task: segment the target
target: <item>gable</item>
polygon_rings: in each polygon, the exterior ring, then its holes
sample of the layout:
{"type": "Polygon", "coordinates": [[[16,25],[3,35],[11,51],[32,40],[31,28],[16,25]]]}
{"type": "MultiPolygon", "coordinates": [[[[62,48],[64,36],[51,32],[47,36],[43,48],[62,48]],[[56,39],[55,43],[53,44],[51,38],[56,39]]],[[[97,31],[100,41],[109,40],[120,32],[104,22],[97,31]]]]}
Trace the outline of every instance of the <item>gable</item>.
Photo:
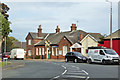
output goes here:
{"type": "Polygon", "coordinates": [[[62,38],[59,42],[58,45],[62,45],[67,44],[72,45],[72,44],[65,36],[63,37],[62,38]]]}
{"type": "Polygon", "coordinates": [[[94,37],[89,34],[85,36],[80,42],[81,43],[88,38],[90,38],[96,42],[98,42],[94,37]]]}
{"type": "Polygon", "coordinates": [[[69,48],[82,48],[82,46],[78,43],[76,43],[74,44],[69,48]]]}
{"type": "Polygon", "coordinates": [[[28,40],[29,39],[33,39],[30,33],[28,33],[27,37],[24,39],[28,40]]]}

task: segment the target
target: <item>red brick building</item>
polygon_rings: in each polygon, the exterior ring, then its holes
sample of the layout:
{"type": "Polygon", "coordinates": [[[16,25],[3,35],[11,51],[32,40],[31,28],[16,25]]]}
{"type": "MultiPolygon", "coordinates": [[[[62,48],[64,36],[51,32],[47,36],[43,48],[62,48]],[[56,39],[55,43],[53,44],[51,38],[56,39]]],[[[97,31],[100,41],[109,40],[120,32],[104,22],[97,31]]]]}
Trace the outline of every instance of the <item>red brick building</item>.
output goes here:
{"type": "MultiPolygon", "coordinates": [[[[56,32],[57,33],[42,33],[42,31],[41,24],[38,29],[38,33],[35,33],[29,32],[26,38],[26,47],[27,51],[26,49],[27,57],[35,58],[34,57],[39,55],[41,59],[64,59],[65,54],[70,51],[70,47],[76,43],[77,43],[78,46],[82,46],[82,43],[79,42],[83,39],[84,39],[84,37],[88,35],[88,34],[92,36],[92,39],[99,40],[100,37],[102,37],[102,35],[97,33],[88,33],[84,31],[80,30],[77,30],[77,28],[76,24],[72,24],[71,29],[71,31],[61,32],[60,33],[60,29],[58,25],[56,29],[55,28],[56,32]]],[[[75,47],[76,48],[72,47],[73,48],[72,51],[77,51],[82,53],[81,48],[78,49],[75,47]]]]}
{"type": "MultiPolygon", "coordinates": [[[[113,37],[112,43],[112,47],[120,56],[120,29],[118,30],[113,33],[112,34],[112,39],[113,37]]],[[[110,48],[110,35],[108,36],[104,39],[104,44],[98,44],[98,46],[103,46],[109,48],[110,48]]]]}

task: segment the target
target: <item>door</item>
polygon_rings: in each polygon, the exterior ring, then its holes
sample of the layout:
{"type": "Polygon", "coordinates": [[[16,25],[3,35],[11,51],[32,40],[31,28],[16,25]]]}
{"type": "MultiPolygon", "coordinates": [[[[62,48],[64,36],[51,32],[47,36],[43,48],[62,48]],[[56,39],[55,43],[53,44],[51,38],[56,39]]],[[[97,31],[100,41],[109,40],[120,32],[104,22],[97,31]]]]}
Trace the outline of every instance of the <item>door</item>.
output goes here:
{"type": "Polygon", "coordinates": [[[67,52],[67,46],[63,46],[63,56],[65,56],[67,52]]]}
{"type": "Polygon", "coordinates": [[[98,59],[101,63],[103,59],[104,55],[105,57],[105,52],[104,54],[103,50],[100,50],[99,52],[98,59]]]}

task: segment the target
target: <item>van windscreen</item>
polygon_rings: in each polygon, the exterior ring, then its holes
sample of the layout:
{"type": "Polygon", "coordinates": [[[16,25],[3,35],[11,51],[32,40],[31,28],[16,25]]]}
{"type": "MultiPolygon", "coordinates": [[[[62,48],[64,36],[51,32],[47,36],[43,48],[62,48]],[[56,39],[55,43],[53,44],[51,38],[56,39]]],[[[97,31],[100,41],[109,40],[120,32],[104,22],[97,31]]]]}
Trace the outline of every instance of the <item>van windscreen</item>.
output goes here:
{"type": "Polygon", "coordinates": [[[117,53],[113,50],[104,50],[106,54],[112,55],[116,55],[117,53]]]}

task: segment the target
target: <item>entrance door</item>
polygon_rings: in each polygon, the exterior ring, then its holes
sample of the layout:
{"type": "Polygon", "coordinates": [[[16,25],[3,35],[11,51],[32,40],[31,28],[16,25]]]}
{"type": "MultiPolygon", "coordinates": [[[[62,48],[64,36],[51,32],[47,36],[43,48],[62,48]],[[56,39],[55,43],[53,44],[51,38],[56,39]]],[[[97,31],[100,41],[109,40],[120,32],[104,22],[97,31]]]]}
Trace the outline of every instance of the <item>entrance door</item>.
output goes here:
{"type": "Polygon", "coordinates": [[[65,56],[67,52],[67,46],[63,46],[63,56],[65,56]]]}
{"type": "Polygon", "coordinates": [[[47,48],[47,59],[49,59],[49,48],[47,48]]]}

